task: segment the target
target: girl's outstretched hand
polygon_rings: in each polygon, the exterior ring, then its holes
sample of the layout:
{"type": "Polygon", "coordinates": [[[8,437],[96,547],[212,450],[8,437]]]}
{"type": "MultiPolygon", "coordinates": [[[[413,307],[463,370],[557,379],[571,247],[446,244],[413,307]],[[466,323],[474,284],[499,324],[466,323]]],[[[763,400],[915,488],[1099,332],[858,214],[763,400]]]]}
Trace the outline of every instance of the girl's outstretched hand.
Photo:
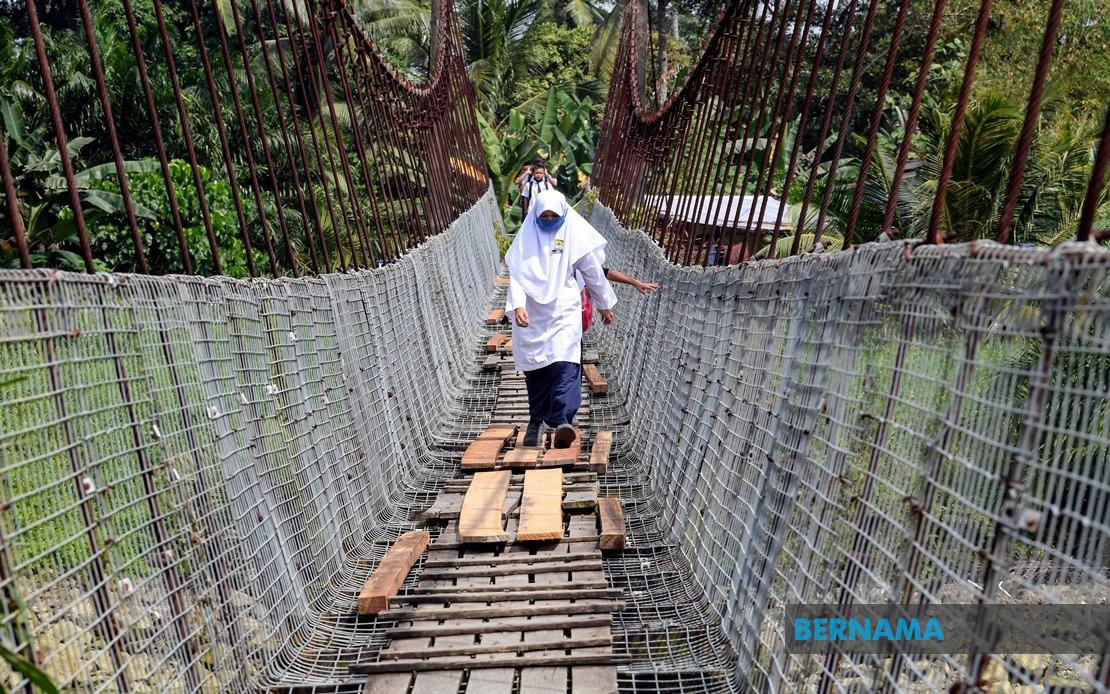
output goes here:
{"type": "Polygon", "coordinates": [[[615,314],[610,310],[606,309],[604,310],[600,310],[600,314],[602,319],[603,324],[608,325],[612,324],[615,319],[615,314]]]}

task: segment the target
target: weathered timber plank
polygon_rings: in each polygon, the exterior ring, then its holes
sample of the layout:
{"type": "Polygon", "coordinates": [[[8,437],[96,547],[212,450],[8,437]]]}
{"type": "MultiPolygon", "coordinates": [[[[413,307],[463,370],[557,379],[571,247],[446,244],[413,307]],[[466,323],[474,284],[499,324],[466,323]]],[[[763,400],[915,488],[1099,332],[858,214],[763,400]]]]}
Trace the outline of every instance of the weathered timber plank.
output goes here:
{"type": "Polygon", "coordinates": [[[545,450],[542,461],[544,465],[569,465],[577,462],[581,452],[581,435],[579,434],[568,448],[549,448],[545,450]]]}
{"type": "Polygon", "coordinates": [[[574,582],[574,588],[565,590],[541,590],[509,592],[503,590],[504,586],[499,586],[494,592],[450,592],[403,595],[394,596],[390,602],[401,604],[435,603],[457,603],[514,602],[540,600],[565,600],[580,599],[584,600],[617,599],[623,597],[623,590],[614,588],[592,589],[581,588],[574,582]]]}
{"type": "Polygon", "coordinates": [[[523,442],[525,433],[521,432],[517,438],[515,445],[512,449],[506,452],[502,460],[502,465],[506,467],[514,467],[518,468],[529,467],[534,467],[538,459],[542,449],[538,446],[532,447],[526,447],[523,442]]]}
{"type": "Polygon", "coordinates": [[[590,648],[612,646],[612,638],[608,635],[577,639],[557,639],[527,643],[515,642],[500,644],[488,644],[451,647],[436,646],[434,650],[424,649],[389,650],[381,653],[381,660],[418,659],[433,655],[437,658],[459,656],[515,653],[554,650],[560,651],[575,648],[590,648]]]}
{"type": "Polygon", "coordinates": [[[504,617],[529,617],[559,615],[571,616],[593,614],[606,614],[624,609],[624,601],[596,601],[542,605],[515,605],[508,607],[484,607],[462,608],[424,609],[419,606],[415,609],[393,609],[379,613],[380,620],[403,621],[432,621],[446,619],[488,619],[504,617]]]}
{"type": "Polygon", "coordinates": [[[606,381],[600,372],[596,364],[591,364],[583,365],[583,371],[588,382],[591,394],[596,395],[608,394],[608,386],[606,381]]]}
{"type": "Polygon", "coordinates": [[[569,512],[574,511],[593,510],[596,504],[599,492],[599,486],[596,482],[579,488],[567,491],[562,502],[562,506],[563,510],[569,512]]]}
{"type": "Polygon", "coordinates": [[[562,513],[561,503],[562,497],[562,471],[557,468],[547,470],[530,470],[525,473],[524,494],[521,507],[520,522],[517,532],[517,541],[533,541],[558,539],[563,536],[562,513]]]}
{"type": "Polygon", "coordinates": [[[547,619],[540,618],[512,620],[499,620],[495,622],[477,623],[458,625],[407,626],[388,629],[383,633],[389,638],[411,637],[437,637],[464,634],[486,634],[507,631],[516,631],[527,632],[539,630],[552,630],[561,631],[567,629],[593,627],[611,627],[612,619],[609,613],[597,615],[572,616],[547,619]]]}
{"type": "MultiPolygon", "coordinates": [[[[511,593],[520,592],[525,594],[539,590],[545,590],[555,588],[569,588],[573,587],[585,589],[603,589],[608,588],[608,583],[603,580],[589,582],[567,581],[559,583],[546,585],[535,584],[515,585],[503,585],[499,580],[497,590],[501,592],[511,593]]],[[[491,591],[491,586],[487,585],[473,587],[457,586],[449,588],[450,591],[460,593],[491,591]]],[[[422,595],[443,592],[437,587],[418,585],[407,594],[413,594],[422,595]]]]}
{"type": "MultiPolygon", "coordinates": [[[[598,482],[598,474],[591,472],[564,472],[563,479],[564,491],[572,488],[576,485],[581,485],[598,482]]],[[[470,478],[465,477],[445,480],[441,491],[447,491],[463,493],[469,488],[470,478]]],[[[524,481],[524,473],[514,473],[510,480],[510,489],[522,486],[524,481]]]]}
{"type": "Polygon", "coordinates": [[[602,570],[601,560],[589,559],[565,564],[546,564],[501,566],[430,570],[422,572],[422,576],[436,579],[456,577],[486,577],[503,576],[519,574],[536,574],[563,571],[585,571],[602,570]]]}
{"type": "Polygon", "coordinates": [[[458,524],[458,536],[462,542],[502,542],[510,539],[503,526],[503,509],[510,476],[508,471],[475,473],[464,501],[458,524]]]}
{"type": "MultiPolygon", "coordinates": [[[[572,694],[617,694],[618,690],[616,671],[614,667],[603,665],[599,666],[578,666],[571,669],[572,694]]],[[[580,640],[604,640],[608,637],[610,641],[608,645],[599,647],[580,646],[573,646],[575,655],[582,653],[612,653],[611,631],[603,627],[592,627],[594,628],[577,629],[571,630],[570,642],[576,642],[580,640]]]]}
{"type": "Polygon", "coordinates": [[[589,464],[589,470],[603,475],[607,470],[613,439],[613,432],[609,431],[601,431],[595,435],[591,452],[589,464]]]}
{"type": "Polygon", "coordinates": [[[509,286],[510,282],[509,277],[504,277],[496,276],[493,280],[494,286],[502,287],[503,286],[509,286]]]}
{"type": "Polygon", "coordinates": [[[597,500],[598,515],[600,519],[601,528],[599,544],[602,550],[616,550],[623,549],[625,544],[625,524],[623,510],[620,500],[610,497],[602,497],[597,500]]]}
{"type": "Polygon", "coordinates": [[[491,336],[488,340],[485,347],[485,351],[491,354],[496,353],[505,341],[510,338],[504,333],[498,333],[491,336]]]}
{"type": "Polygon", "coordinates": [[[462,457],[460,465],[463,469],[477,469],[492,468],[496,466],[498,456],[510,438],[516,435],[517,427],[491,427],[486,430],[473,442],[467,448],[462,457]]]}
{"type": "Polygon", "coordinates": [[[426,509],[415,514],[415,520],[424,521],[433,520],[456,519],[461,511],[465,489],[456,492],[445,490],[439,493],[431,506],[426,509]]]}
{"type": "Polygon", "coordinates": [[[414,671],[418,672],[444,670],[533,666],[536,662],[556,666],[591,665],[617,665],[632,662],[628,656],[617,654],[590,654],[574,655],[552,654],[531,654],[527,658],[517,657],[501,657],[484,660],[468,658],[448,658],[440,660],[421,660],[389,661],[355,664],[351,666],[350,672],[357,674],[414,671]]]}
{"type": "Polygon", "coordinates": [[[505,314],[504,310],[500,309],[494,309],[486,316],[485,323],[488,325],[495,325],[503,318],[505,314]]]}
{"type": "Polygon", "coordinates": [[[370,676],[364,689],[362,694],[397,694],[397,692],[407,692],[412,678],[412,672],[406,672],[402,673],[388,673],[370,676]]]}
{"type": "Polygon", "coordinates": [[[390,548],[376,569],[367,580],[359,596],[358,607],[360,614],[374,614],[388,608],[389,598],[397,592],[412,566],[424,551],[430,539],[430,534],[425,531],[410,531],[401,536],[390,548]]]}
{"type": "MultiPolygon", "coordinates": [[[[468,545],[465,543],[454,541],[438,541],[429,545],[429,551],[444,551],[457,550],[468,545]]],[[[599,539],[597,535],[579,538],[557,538],[567,543],[589,544],[592,543],[596,544],[599,539]]],[[[506,546],[518,546],[520,543],[512,542],[506,546]]],[[[533,547],[533,543],[528,543],[527,547],[533,547]]]]}
{"type": "Polygon", "coordinates": [[[601,560],[601,552],[590,552],[592,553],[538,555],[520,554],[508,554],[481,556],[430,558],[426,560],[424,565],[426,569],[445,567],[478,566],[498,566],[518,564],[524,564],[531,565],[536,564],[559,563],[570,561],[592,559],[601,560]]]}

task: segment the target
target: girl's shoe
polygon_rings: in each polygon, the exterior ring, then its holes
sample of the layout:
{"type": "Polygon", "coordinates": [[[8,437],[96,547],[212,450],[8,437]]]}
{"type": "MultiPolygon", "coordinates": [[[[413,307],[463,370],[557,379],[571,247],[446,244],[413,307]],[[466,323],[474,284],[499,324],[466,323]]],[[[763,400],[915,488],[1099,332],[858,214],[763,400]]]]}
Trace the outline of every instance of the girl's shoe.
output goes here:
{"type": "Polygon", "coordinates": [[[577,436],[576,430],[569,424],[561,424],[556,429],[553,438],[553,448],[559,449],[564,448],[569,448],[577,436]]]}
{"type": "Polygon", "coordinates": [[[541,438],[541,433],[542,421],[530,421],[527,428],[523,441],[523,445],[527,447],[536,447],[540,446],[541,438]]]}

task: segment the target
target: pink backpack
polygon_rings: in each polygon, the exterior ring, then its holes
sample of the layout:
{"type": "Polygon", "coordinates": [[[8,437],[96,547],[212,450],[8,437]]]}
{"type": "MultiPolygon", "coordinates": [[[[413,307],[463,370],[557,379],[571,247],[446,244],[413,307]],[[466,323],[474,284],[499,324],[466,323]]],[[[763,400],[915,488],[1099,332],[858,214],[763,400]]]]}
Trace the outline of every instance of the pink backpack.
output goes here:
{"type": "Polygon", "coordinates": [[[588,290],[584,288],[581,292],[582,316],[582,329],[584,333],[589,327],[592,321],[593,311],[592,301],[588,290]]]}

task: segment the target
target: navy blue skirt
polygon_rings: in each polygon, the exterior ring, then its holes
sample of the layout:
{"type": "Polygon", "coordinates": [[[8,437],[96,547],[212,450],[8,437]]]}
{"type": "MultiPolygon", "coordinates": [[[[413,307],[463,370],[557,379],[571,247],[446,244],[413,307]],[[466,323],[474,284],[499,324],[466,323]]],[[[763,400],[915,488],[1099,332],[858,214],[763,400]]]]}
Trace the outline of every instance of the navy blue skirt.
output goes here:
{"type": "Polygon", "coordinates": [[[581,404],[581,365],[577,363],[560,361],[535,370],[524,372],[529,402],[530,420],[535,421],[542,421],[550,427],[571,423],[581,404]]]}

